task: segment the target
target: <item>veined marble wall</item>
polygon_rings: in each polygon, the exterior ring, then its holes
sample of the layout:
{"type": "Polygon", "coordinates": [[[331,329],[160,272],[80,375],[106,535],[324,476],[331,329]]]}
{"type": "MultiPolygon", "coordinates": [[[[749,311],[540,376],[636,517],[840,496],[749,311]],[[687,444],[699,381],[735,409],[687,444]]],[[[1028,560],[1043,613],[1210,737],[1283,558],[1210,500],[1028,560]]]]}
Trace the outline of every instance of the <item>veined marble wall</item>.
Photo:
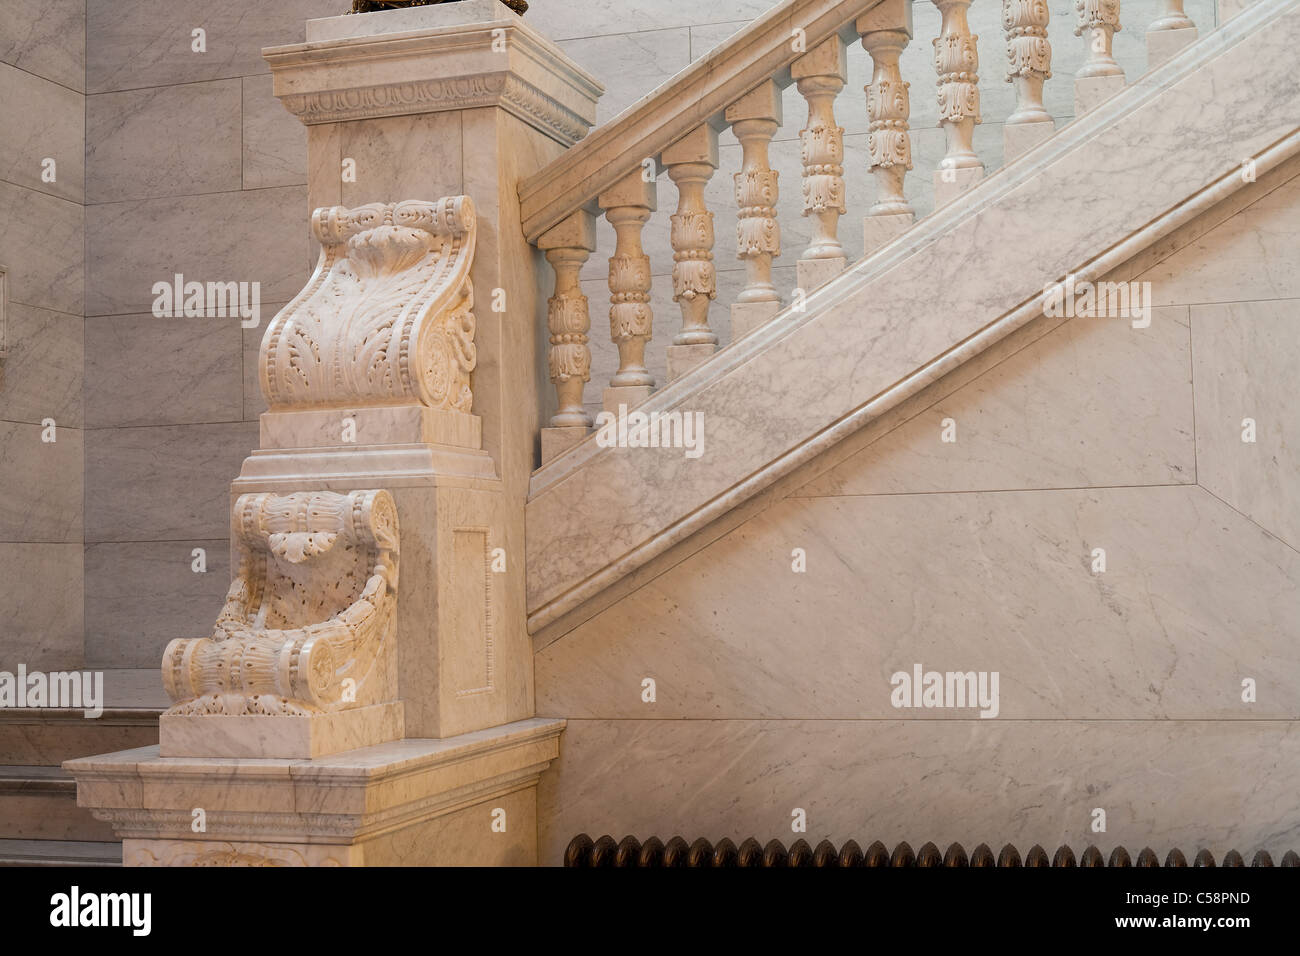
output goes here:
{"type": "Polygon", "coordinates": [[[904,414],[861,432],[790,478],[783,496],[710,544],[685,549],[672,567],[536,652],[537,712],[569,718],[559,760],[541,780],[541,861],[554,864],[576,832],[793,841],[792,811],[807,811],[806,839],[961,842],[1127,846],[1287,849],[1300,843],[1300,816],[1294,802],[1300,764],[1300,428],[1293,413],[1300,399],[1300,281],[1286,265],[1300,256],[1300,161],[1295,160],[1217,210],[1134,264],[1156,307],[1146,330],[1123,318],[1039,319],[972,364],[927,389],[904,414]],[[999,715],[985,720],[971,710],[897,709],[891,701],[891,674],[924,670],[999,672],[999,715]],[[1107,811],[1106,832],[1090,830],[1096,808],[1107,811]],[[656,702],[643,701],[643,679],[656,681],[656,702]],[[1255,442],[1242,441],[1245,418],[1255,420],[1255,442]],[[946,419],[956,426],[956,442],[941,441],[946,419]],[[1255,681],[1255,701],[1242,700],[1245,678],[1255,681]],[[794,571],[795,549],[804,549],[806,572],[794,571]]]}
{"type": "Polygon", "coordinates": [[[0,267],[8,269],[8,358],[0,362],[0,581],[0,670],[77,667],[82,662],[83,420],[82,398],[85,45],[85,0],[6,0],[0,7],[0,267]]]}
{"type": "Polygon", "coordinates": [[[86,88],[86,454],[85,601],[87,662],[93,666],[155,668],[169,639],[207,633],[229,585],[229,485],[258,439],[257,415],[265,408],[256,379],[257,348],[268,321],[299,290],[310,272],[305,128],[274,99],[262,47],[302,40],[305,19],[336,14],[349,5],[341,0],[88,0],[86,88]],[[239,317],[155,317],[153,284],[180,275],[187,281],[259,283],[260,317],[256,327],[243,328],[239,317]],[[205,551],[206,573],[192,570],[196,548],[205,551]],[[195,30],[202,30],[203,52],[196,51],[195,30]]]}

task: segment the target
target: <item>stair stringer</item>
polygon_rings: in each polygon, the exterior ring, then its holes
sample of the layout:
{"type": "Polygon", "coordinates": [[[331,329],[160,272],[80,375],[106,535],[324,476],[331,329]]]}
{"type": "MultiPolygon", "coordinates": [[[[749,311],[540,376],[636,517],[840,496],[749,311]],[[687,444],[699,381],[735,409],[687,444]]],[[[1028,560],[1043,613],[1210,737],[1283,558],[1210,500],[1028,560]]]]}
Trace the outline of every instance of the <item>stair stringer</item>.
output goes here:
{"type": "Polygon", "coordinates": [[[592,598],[1037,317],[1044,288],[1068,275],[1097,280],[1246,185],[1242,162],[1253,158],[1256,178],[1300,150],[1300,78],[1291,62],[1300,37],[1300,5],[1293,0],[1263,0],[1021,157],[808,297],[803,313],[787,312],[651,397],[639,410],[704,414],[703,455],[687,459],[680,449],[600,448],[593,436],[534,473],[527,510],[529,631],[535,632],[592,598]]]}

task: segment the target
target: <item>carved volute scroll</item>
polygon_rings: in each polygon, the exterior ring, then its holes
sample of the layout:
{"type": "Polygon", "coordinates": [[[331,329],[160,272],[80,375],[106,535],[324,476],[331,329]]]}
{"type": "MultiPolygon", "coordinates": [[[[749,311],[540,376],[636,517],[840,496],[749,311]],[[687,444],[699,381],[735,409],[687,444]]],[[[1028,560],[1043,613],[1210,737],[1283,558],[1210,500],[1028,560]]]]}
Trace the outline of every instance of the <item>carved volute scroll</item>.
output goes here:
{"type": "Polygon", "coordinates": [[[399,529],[395,503],[387,490],[366,490],[343,494],[319,491],[279,495],[268,493],[241,495],[234,507],[233,529],[240,566],[210,637],[173,640],[165,650],[162,668],[163,684],[175,704],[168,714],[307,715],[394,700],[396,690],[380,660],[394,654],[398,575],[399,529]]]}
{"type": "Polygon", "coordinates": [[[1017,108],[1006,120],[1007,124],[1047,122],[1051,119],[1042,102],[1044,81],[1051,78],[1051,45],[1048,38],[1050,14],[1047,0],[1003,0],[1003,24],[1006,36],[1009,66],[1006,80],[1015,84],[1017,96],[1017,108]]]}
{"type": "Polygon", "coordinates": [[[1076,79],[1103,76],[1123,76],[1123,71],[1112,55],[1113,34],[1122,30],[1120,22],[1120,0],[1076,0],[1075,6],[1078,13],[1078,20],[1074,32],[1084,40],[1087,50],[1087,58],[1076,74],[1076,79]]]}
{"type": "Polygon", "coordinates": [[[259,376],[271,410],[415,403],[469,413],[472,403],[470,375],[476,365],[470,272],[476,237],[475,211],[469,196],[455,196],[431,202],[415,200],[317,209],[311,227],[322,248],[319,264],[305,288],[271,322],[262,341],[259,376]]]}

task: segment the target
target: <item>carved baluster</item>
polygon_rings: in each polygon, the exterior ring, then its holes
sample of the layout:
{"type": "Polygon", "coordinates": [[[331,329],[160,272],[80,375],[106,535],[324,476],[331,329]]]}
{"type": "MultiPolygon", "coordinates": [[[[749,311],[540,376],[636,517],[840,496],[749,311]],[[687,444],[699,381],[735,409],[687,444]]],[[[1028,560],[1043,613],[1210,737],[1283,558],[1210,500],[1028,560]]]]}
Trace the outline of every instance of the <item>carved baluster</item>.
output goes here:
{"type": "Polygon", "coordinates": [[[845,203],[843,128],[836,125],[833,110],[834,98],[843,88],[847,78],[845,45],[838,36],[833,36],[792,63],[792,75],[808,106],[807,127],[800,132],[802,166],[803,215],[815,220],[811,243],[796,263],[797,287],[807,292],[828,281],[843,270],[847,262],[845,252],[837,236],[838,218],[846,212],[845,203]]]}
{"type": "Polygon", "coordinates": [[[904,177],[913,164],[908,121],[910,113],[909,83],[903,81],[899,66],[899,57],[913,35],[911,0],[886,0],[858,19],[855,25],[863,46],[873,59],[872,83],[865,87],[869,120],[868,144],[869,168],[876,181],[876,199],[864,221],[864,252],[869,253],[910,227],[914,220],[914,211],[904,194],[904,177]]]}
{"type": "Polygon", "coordinates": [[[1180,50],[1197,39],[1198,31],[1194,23],[1184,12],[1184,0],[1162,0],[1162,15],[1150,25],[1146,34],[1148,58],[1148,69],[1154,68],[1169,59],[1180,50]]]}
{"type": "Polygon", "coordinates": [[[682,326],[667,350],[668,377],[671,382],[716,352],[718,337],[709,326],[708,315],[710,301],[716,297],[716,276],[712,250],[714,244],[713,215],[705,206],[704,189],[719,164],[716,130],[706,125],[696,129],[664,150],[659,158],[678,189],[678,207],[671,219],[671,241],[674,261],[673,272],[674,300],[681,308],[682,326]]]}
{"type": "Polygon", "coordinates": [[[653,180],[646,182],[639,167],[597,198],[598,204],[616,232],[616,249],[609,261],[610,317],[611,338],[618,348],[619,366],[603,396],[603,408],[617,415],[619,405],[633,406],[648,398],[655,382],[645,365],[645,348],[652,335],[651,282],[650,262],[642,247],[641,230],[656,207],[656,185],[653,180]]]}
{"type": "Polygon", "coordinates": [[[1006,36],[1009,65],[1006,81],[1015,83],[1017,107],[1004,124],[1004,161],[1008,161],[1052,134],[1055,126],[1042,101],[1044,82],[1051,77],[1051,47],[1048,37],[1049,11],[1047,0],[1003,0],[1003,23],[1006,36]]]}
{"type": "Polygon", "coordinates": [[[1083,37],[1087,48],[1087,59],[1076,74],[1075,87],[1075,113],[1080,116],[1126,86],[1123,71],[1112,55],[1113,34],[1122,30],[1120,23],[1120,0],[1076,0],[1075,6],[1078,13],[1078,21],[1074,31],[1075,35],[1083,37]]]}
{"type": "Polygon", "coordinates": [[[737,234],[737,257],[746,263],[747,283],[731,308],[732,340],[737,340],[772,318],[780,309],[780,299],[771,278],[772,259],[780,254],[780,234],[776,216],[778,193],[778,173],[770,168],[768,147],[782,120],[780,91],[774,82],[767,81],[749,92],[725,110],[725,117],[742,146],[742,169],[734,178],[738,211],[737,234]]]}
{"type": "Polygon", "coordinates": [[[946,153],[935,175],[935,208],[952,200],[982,178],[984,169],[973,148],[973,127],[981,122],[978,83],[978,36],[971,33],[967,20],[967,10],[972,0],[933,0],[942,15],[940,35],[934,40],[935,65],[938,76],[938,100],[940,124],[945,129],[946,153]]]}
{"type": "Polygon", "coordinates": [[[580,270],[596,246],[594,216],[580,209],[541,236],[537,244],[545,253],[555,272],[555,294],[548,300],[549,364],[550,379],[556,389],[558,409],[550,420],[550,426],[541,429],[542,463],[546,462],[585,437],[593,421],[583,406],[583,386],[590,378],[591,353],[588,345],[589,317],[587,297],[582,293],[579,277],[580,270]]]}

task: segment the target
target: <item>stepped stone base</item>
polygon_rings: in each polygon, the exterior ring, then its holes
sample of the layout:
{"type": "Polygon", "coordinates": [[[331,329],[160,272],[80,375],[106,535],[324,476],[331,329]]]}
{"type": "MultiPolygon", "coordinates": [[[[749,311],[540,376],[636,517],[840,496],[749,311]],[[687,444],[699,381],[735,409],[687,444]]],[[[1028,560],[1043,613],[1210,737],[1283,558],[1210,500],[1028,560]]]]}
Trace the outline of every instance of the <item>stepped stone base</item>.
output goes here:
{"type": "Polygon", "coordinates": [[[766,324],[779,313],[781,306],[779,302],[755,302],[751,303],[734,303],[731,307],[731,340],[735,342],[756,329],[766,324]]]}
{"type": "Polygon", "coordinates": [[[112,824],[122,841],[125,865],[410,865],[534,865],[536,861],[536,786],[539,775],[558,755],[563,719],[532,718],[444,739],[406,739],[312,760],[159,757],[156,746],[69,761],[64,766],[78,781],[78,802],[112,824]],[[202,833],[194,832],[197,809],[204,809],[202,833]]]}
{"type": "Polygon", "coordinates": [[[1123,90],[1127,85],[1125,77],[1121,75],[1076,78],[1075,82],[1074,95],[1074,108],[1076,118],[1091,110],[1115,94],[1123,90]]]}
{"type": "Polygon", "coordinates": [[[911,213],[887,215],[869,215],[864,218],[864,255],[870,254],[913,226],[916,217],[911,213]]]}
{"type": "Polygon", "coordinates": [[[545,464],[563,453],[580,442],[590,433],[590,428],[578,426],[544,427],[541,430],[541,463],[545,464]]]}
{"type": "Polygon", "coordinates": [[[403,736],[404,723],[403,704],[399,701],[309,716],[205,715],[163,714],[159,720],[160,755],[166,757],[206,756],[240,758],[288,758],[309,759],[397,740],[403,736]]]}
{"type": "Polygon", "coordinates": [[[667,361],[668,381],[673,381],[685,374],[703,362],[708,360],[717,350],[717,346],[713,344],[699,344],[695,345],[670,345],[667,349],[667,361]]]}
{"type": "Polygon", "coordinates": [[[1194,27],[1173,30],[1149,30],[1146,35],[1148,59],[1148,69],[1152,69],[1162,64],[1184,48],[1197,40],[1200,31],[1194,27]]]}
{"type": "Polygon", "coordinates": [[[1014,124],[1007,124],[1003,126],[1004,142],[1004,162],[1008,162],[1034,146],[1050,137],[1055,130],[1055,124],[1049,120],[1038,122],[1014,124]]]}
{"type": "Polygon", "coordinates": [[[939,169],[934,172],[934,201],[936,210],[950,202],[970,189],[984,177],[984,168],[979,166],[950,169],[939,169]]]}
{"type": "Polygon", "coordinates": [[[839,275],[847,265],[847,258],[841,257],[818,259],[801,259],[796,262],[797,285],[805,295],[839,275]]]}

